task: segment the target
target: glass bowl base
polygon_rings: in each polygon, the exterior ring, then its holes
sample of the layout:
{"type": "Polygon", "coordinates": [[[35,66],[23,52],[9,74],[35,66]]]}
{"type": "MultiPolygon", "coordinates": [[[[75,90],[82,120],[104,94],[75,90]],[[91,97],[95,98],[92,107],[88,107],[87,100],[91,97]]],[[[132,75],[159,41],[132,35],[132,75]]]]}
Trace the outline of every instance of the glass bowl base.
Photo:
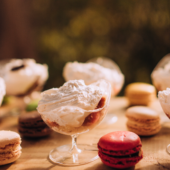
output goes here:
{"type": "Polygon", "coordinates": [[[49,158],[53,163],[58,164],[64,166],[76,166],[86,164],[96,160],[96,159],[100,157],[98,157],[98,148],[93,146],[93,145],[78,144],[76,148],[72,149],[71,150],[71,145],[63,145],[56,148],[50,151],[49,156],[49,158]]]}

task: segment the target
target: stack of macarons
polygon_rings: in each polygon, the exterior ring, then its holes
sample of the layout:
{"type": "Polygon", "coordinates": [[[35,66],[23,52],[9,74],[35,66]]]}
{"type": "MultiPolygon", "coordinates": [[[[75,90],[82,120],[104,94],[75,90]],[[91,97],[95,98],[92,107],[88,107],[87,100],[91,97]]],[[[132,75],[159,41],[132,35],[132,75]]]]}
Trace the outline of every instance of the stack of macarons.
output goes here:
{"type": "Polygon", "coordinates": [[[20,143],[21,145],[21,139],[19,134],[15,132],[11,131],[9,131],[1,130],[0,133],[0,165],[4,165],[15,161],[20,157],[21,153],[21,148],[20,143]]]}
{"type": "Polygon", "coordinates": [[[127,168],[133,166],[143,158],[142,144],[140,139],[139,136],[132,132],[124,131],[116,131],[109,133],[101,137],[98,143],[98,147],[99,151],[98,152],[99,156],[104,164],[111,167],[116,168],[122,169],[127,168]]]}
{"type": "Polygon", "coordinates": [[[18,123],[19,123],[18,127],[20,134],[24,137],[36,138],[40,137],[44,137],[50,135],[52,131],[44,122],[42,119],[40,114],[36,111],[31,111],[33,112],[26,113],[22,115],[19,116],[18,123]]]}
{"type": "Polygon", "coordinates": [[[125,90],[125,95],[129,101],[130,105],[146,105],[146,106],[148,105],[156,99],[156,90],[154,86],[150,84],[146,83],[141,83],[137,82],[139,83],[132,83],[127,86],[125,90]]]}
{"type": "Polygon", "coordinates": [[[127,125],[128,130],[133,132],[141,136],[148,136],[157,134],[160,130],[161,128],[160,117],[158,113],[152,109],[148,107],[144,106],[135,106],[128,108],[126,111],[126,117],[128,118],[127,125]]]}

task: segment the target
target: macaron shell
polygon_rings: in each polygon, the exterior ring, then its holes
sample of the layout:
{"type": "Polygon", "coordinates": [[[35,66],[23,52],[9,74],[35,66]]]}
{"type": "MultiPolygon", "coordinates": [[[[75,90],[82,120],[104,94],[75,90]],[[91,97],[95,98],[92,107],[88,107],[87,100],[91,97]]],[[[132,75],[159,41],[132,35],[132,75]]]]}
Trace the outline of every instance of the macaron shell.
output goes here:
{"type": "Polygon", "coordinates": [[[156,90],[154,86],[150,84],[145,83],[141,83],[139,82],[137,83],[132,83],[127,86],[125,90],[126,95],[127,94],[131,93],[129,94],[146,94],[144,95],[155,93],[156,96],[156,90]]]}
{"type": "Polygon", "coordinates": [[[111,156],[104,154],[103,153],[99,151],[99,156],[104,164],[111,167],[115,168],[122,169],[134,166],[137,163],[143,158],[143,152],[141,149],[141,153],[137,156],[126,158],[115,158],[111,156]]]}
{"type": "Polygon", "coordinates": [[[20,133],[23,137],[28,137],[33,138],[44,137],[50,135],[52,131],[43,120],[41,117],[41,116],[37,111],[34,111],[30,112],[29,114],[29,112],[22,115],[21,114],[18,120],[19,124],[18,129],[20,133]]]}
{"type": "Polygon", "coordinates": [[[133,121],[129,119],[127,122],[127,125],[133,127],[138,127],[140,129],[144,129],[146,131],[150,131],[151,129],[151,131],[160,127],[161,127],[161,126],[160,122],[154,123],[156,122],[152,123],[148,123],[148,122],[145,123],[141,122],[143,123],[139,122],[133,121]]]}
{"type": "Polygon", "coordinates": [[[123,154],[123,156],[132,154],[137,152],[141,149],[141,145],[139,145],[134,148],[129,150],[125,150],[121,151],[123,150],[119,151],[108,150],[101,148],[99,145],[98,148],[101,153],[107,154],[111,156],[122,156],[123,154]]]}
{"type": "Polygon", "coordinates": [[[19,121],[19,126],[26,127],[42,127],[46,126],[46,125],[42,119],[40,114],[36,111],[31,111],[33,112],[29,112],[19,116],[18,123],[19,121]]]}
{"type": "Polygon", "coordinates": [[[2,165],[10,163],[15,161],[20,157],[21,153],[21,145],[20,147],[21,140],[20,135],[18,133],[11,131],[7,131],[4,130],[0,131],[0,165],[2,165]]]}
{"type": "Polygon", "coordinates": [[[124,151],[128,150],[132,150],[137,147],[142,145],[139,136],[131,132],[125,131],[116,131],[107,134],[100,138],[99,143],[98,141],[98,146],[103,149],[113,151],[118,151],[121,155],[121,153],[124,154],[124,151]]]}
{"type": "Polygon", "coordinates": [[[133,123],[130,121],[127,122],[127,127],[129,131],[133,132],[141,136],[149,136],[157,134],[161,129],[161,125],[159,124],[158,124],[151,126],[144,124],[137,124],[133,122],[133,123]]]}
{"type": "Polygon", "coordinates": [[[11,131],[5,131],[1,130],[0,133],[0,149],[3,148],[8,145],[20,144],[21,143],[21,139],[18,133],[11,131]]]}
{"type": "Polygon", "coordinates": [[[126,110],[126,116],[128,119],[127,124],[126,124],[129,131],[131,131],[141,136],[150,136],[155,134],[159,132],[161,128],[160,119],[159,114],[155,111],[152,109],[148,107],[142,106],[133,106],[126,110]]]}
{"type": "Polygon", "coordinates": [[[0,165],[3,165],[11,163],[17,160],[21,155],[21,151],[20,150],[12,153],[7,153],[3,154],[3,156],[2,158],[0,153],[0,165]]]}
{"type": "Polygon", "coordinates": [[[149,108],[150,107],[140,106],[134,106],[129,108],[125,111],[127,112],[125,113],[128,118],[133,118],[137,120],[139,119],[141,120],[145,120],[149,119],[153,121],[158,121],[159,119],[159,114],[155,111],[154,110],[149,108]]]}
{"type": "Polygon", "coordinates": [[[20,144],[18,143],[14,144],[11,144],[7,145],[4,147],[0,147],[0,155],[1,153],[12,152],[18,150],[20,148],[20,144]]]}
{"type": "Polygon", "coordinates": [[[160,124],[160,118],[154,119],[138,119],[140,118],[136,119],[133,117],[127,116],[129,117],[126,116],[128,119],[129,120],[140,123],[151,124],[160,124]]]}
{"type": "Polygon", "coordinates": [[[27,137],[34,137],[32,138],[40,137],[44,137],[49,135],[53,132],[52,131],[47,125],[46,127],[42,127],[38,128],[39,127],[35,128],[27,128],[19,127],[19,131],[22,136],[27,137]]]}
{"type": "Polygon", "coordinates": [[[156,99],[156,90],[154,86],[146,83],[132,83],[128,85],[125,90],[125,96],[129,99],[130,105],[148,105],[156,99]]]}
{"type": "Polygon", "coordinates": [[[135,94],[137,95],[126,95],[126,96],[129,100],[130,105],[148,105],[153,102],[156,98],[156,95],[154,94],[143,95],[139,95],[135,94]]]}

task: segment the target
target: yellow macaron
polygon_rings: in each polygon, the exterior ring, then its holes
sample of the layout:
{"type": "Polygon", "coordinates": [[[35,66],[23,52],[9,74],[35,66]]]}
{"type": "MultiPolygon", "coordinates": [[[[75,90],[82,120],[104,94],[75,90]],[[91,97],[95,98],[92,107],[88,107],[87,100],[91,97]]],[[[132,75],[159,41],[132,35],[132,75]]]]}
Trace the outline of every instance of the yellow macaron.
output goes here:
{"type": "Polygon", "coordinates": [[[160,117],[158,113],[152,109],[148,107],[144,106],[135,106],[128,108],[126,111],[126,116],[128,119],[127,124],[126,124],[129,131],[131,131],[141,136],[148,136],[153,135],[159,132],[161,128],[160,119],[160,117]]]}
{"type": "Polygon", "coordinates": [[[136,82],[138,83],[132,83],[127,86],[125,90],[125,95],[128,99],[130,103],[130,105],[148,105],[156,99],[156,90],[154,86],[150,84],[146,83],[142,83],[136,82]]]}

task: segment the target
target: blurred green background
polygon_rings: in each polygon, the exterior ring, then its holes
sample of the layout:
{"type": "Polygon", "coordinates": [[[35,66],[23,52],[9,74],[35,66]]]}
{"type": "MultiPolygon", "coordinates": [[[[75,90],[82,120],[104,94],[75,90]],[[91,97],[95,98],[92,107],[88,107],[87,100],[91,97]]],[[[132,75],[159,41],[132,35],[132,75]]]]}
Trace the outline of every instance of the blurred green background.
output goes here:
{"type": "MultiPolygon", "coordinates": [[[[62,75],[63,66],[69,61],[74,61],[85,62],[93,57],[103,56],[107,57],[115,61],[119,66],[125,76],[125,83],[124,87],[129,83],[138,81],[151,83],[150,74],[156,65],[163,56],[170,52],[170,0],[133,0],[129,1],[117,0],[69,0],[65,1],[57,0],[33,0],[31,3],[31,9],[32,23],[34,30],[34,39],[39,58],[37,61],[48,64],[50,77],[46,84],[45,89],[61,86],[64,82],[62,75]]],[[[123,95],[123,89],[119,95],[123,95]]]]}

